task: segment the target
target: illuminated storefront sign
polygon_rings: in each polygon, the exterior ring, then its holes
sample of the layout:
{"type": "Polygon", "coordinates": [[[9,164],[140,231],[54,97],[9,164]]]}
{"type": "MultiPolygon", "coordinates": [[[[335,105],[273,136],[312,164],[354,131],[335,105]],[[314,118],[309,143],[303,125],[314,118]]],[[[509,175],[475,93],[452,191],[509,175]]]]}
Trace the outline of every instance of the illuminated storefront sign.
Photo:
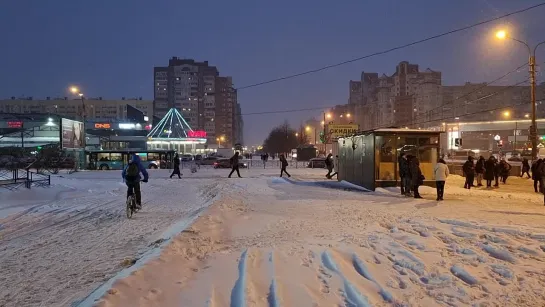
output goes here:
{"type": "Polygon", "coordinates": [[[94,129],[111,129],[111,124],[109,123],[95,123],[94,127],[96,128],[94,129]]]}
{"type": "Polygon", "coordinates": [[[207,135],[206,131],[188,131],[188,137],[191,138],[206,138],[207,136],[207,135]]]}
{"type": "Polygon", "coordinates": [[[23,122],[21,121],[8,121],[7,124],[8,128],[22,128],[23,124],[23,122]]]}
{"type": "Polygon", "coordinates": [[[119,129],[135,129],[136,127],[137,126],[133,123],[120,123],[119,125],[119,129]]]}

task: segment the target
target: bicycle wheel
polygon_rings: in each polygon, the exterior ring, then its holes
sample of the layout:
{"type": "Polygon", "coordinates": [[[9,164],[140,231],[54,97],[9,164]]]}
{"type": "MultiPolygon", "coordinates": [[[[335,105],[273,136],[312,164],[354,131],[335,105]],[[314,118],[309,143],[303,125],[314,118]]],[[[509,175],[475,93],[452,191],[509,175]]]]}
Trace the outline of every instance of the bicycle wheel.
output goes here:
{"type": "Polygon", "coordinates": [[[126,214],[129,219],[132,217],[134,205],[133,206],[134,201],[134,197],[135,196],[131,195],[127,197],[126,206],[126,214]]]}

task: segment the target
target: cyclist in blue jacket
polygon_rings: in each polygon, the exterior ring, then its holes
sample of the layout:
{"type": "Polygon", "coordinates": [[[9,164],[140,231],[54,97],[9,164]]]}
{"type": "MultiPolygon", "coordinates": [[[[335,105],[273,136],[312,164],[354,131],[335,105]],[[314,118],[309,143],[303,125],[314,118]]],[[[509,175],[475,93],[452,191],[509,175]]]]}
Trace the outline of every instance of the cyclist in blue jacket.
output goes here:
{"type": "Polygon", "coordinates": [[[140,181],[148,182],[148,174],[147,170],[143,166],[139,156],[135,154],[132,154],[128,165],[123,169],[122,173],[122,177],[128,188],[127,193],[127,197],[134,193],[136,198],[136,205],[137,209],[141,209],[142,206],[141,201],[141,192],[140,181]],[[140,172],[143,176],[143,180],[140,174],[140,172]]]}

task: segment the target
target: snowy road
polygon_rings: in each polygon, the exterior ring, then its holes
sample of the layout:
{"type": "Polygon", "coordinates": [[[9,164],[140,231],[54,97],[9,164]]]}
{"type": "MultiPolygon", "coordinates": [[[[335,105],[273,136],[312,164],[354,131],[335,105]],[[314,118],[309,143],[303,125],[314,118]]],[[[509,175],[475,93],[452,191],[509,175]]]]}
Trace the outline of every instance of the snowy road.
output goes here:
{"type": "MultiPolygon", "coordinates": [[[[385,189],[376,193],[366,193],[324,188],[324,184],[315,185],[299,180],[285,180],[262,176],[252,180],[231,181],[234,189],[245,193],[226,193],[200,218],[169,245],[158,259],[150,262],[126,278],[115,283],[100,302],[99,306],[398,306],[540,306],[545,304],[545,295],[542,290],[545,285],[545,231],[542,222],[545,215],[541,196],[521,190],[530,187],[527,181],[514,179],[511,186],[492,191],[472,190],[469,194],[454,186],[448,186],[445,202],[439,203],[429,200],[431,189],[423,189],[424,200],[407,199],[385,189]]],[[[452,177],[450,184],[462,184],[461,178],[452,177]]]]}
{"type": "MultiPolygon", "coordinates": [[[[149,183],[143,185],[143,210],[129,220],[125,216],[124,199],[126,190],[119,177],[119,172],[79,173],[56,179],[54,187],[48,190],[36,189],[16,193],[44,193],[52,199],[32,205],[30,201],[21,203],[26,204],[18,212],[0,220],[0,285],[0,306],[67,306],[79,299],[107,280],[153,245],[171,225],[201,211],[221,190],[223,186],[217,179],[172,180],[153,178],[160,174],[163,178],[167,176],[156,171],[149,183]]],[[[0,197],[14,197],[3,192],[0,197]]]]}

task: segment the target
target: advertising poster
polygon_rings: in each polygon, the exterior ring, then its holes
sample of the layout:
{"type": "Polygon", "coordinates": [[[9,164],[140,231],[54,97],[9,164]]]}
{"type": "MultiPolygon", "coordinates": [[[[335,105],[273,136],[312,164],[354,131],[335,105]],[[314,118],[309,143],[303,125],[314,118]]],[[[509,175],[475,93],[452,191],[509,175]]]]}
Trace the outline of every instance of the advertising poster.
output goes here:
{"type": "Polygon", "coordinates": [[[61,123],[62,127],[61,128],[61,144],[63,149],[74,149],[83,148],[84,136],[83,122],[76,121],[62,118],[61,123]]]}

